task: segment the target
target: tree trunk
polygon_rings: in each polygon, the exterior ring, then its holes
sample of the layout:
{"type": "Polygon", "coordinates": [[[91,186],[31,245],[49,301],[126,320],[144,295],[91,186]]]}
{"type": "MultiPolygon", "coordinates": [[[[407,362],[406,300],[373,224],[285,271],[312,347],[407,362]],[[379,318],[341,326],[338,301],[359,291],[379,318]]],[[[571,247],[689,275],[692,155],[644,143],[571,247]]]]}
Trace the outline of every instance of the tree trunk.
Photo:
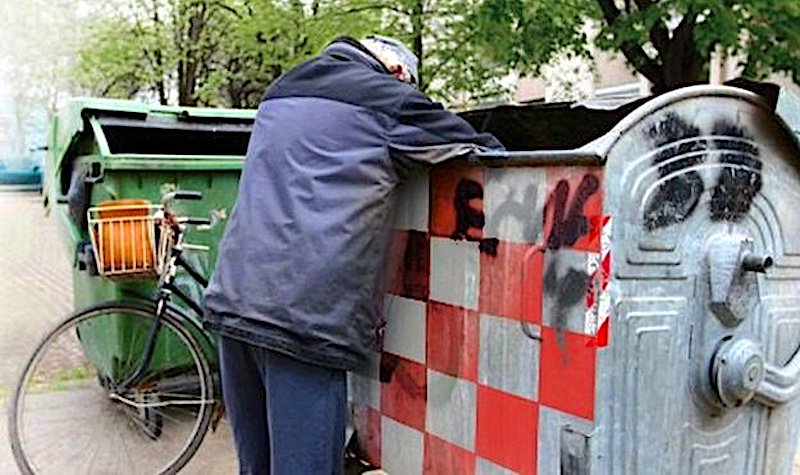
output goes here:
{"type": "Polygon", "coordinates": [[[665,49],[661,52],[661,82],[653,89],[656,93],[668,91],[679,87],[704,81],[703,72],[703,67],[709,59],[710,52],[704,57],[699,54],[693,37],[694,23],[694,15],[690,13],[675,30],[665,49]]]}
{"type": "MultiPolygon", "coordinates": [[[[161,75],[155,86],[158,96],[160,105],[167,105],[168,103],[164,74],[163,61],[163,55],[161,49],[157,48],[154,53],[154,59],[157,72],[161,75]]],[[[153,7],[153,21],[157,29],[161,28],[160,18],[158,14],[158,7],[154,2],[153,7]]]]}
{"type": "Polygon", "coordinates": [[[424,81],[422,72],[423,68],[424,50],[423,40],[424,30],[424,17],[425,13],[424,6],[424,0],[416,0],[413,5],[411,15],[413,51],[417,58],[419,75],[418,82],[418,86],[420,90],[424,91],[427,85],[424,81]]]}
{"type": "Polygon", "coordinates": [[[178,65],[178,95],[179,105],[196,106],[198,102],[196,95],[196,91],[198,80],[198,74],[200,67],[198,63],[198,57],[199,53],[198,46],[207,22],[207,5],[204,3],[200,3],[194,6],[195,9],[189,17],[187,33],[183,39],[181,47],[181,58],[178,65]]]}
{"type": "MultiPolygon", "coordinates": [[[[648,35],[658,54],[655,59],[651,59],[640,44],[632,42],[623,43],[619,48],[630,64],[653,84],[653,93],[659,93],[702,81],[703,67],[708,60],[709,51],[704,58],[698,51],[694,38],[694,29],[697,16],[690,8],[680,23],[670,35],[665,24],[656,24],[648,35]]],[[[625,13],[620,10],[614,0],[597,0],[607,24],[613,27],[619,18],[631,10],[631,6],[628,2],[625,13]]],[[[650,1],[636,0],[636,7],[643,10],[652,6],[650,1]]]]}
{"type": "MultiPolygon", "coordinates": [[[[159,99],[159,103],[162,105],[168,105],[168,100],[165,83],[165,79],[163,77],[156,83],[156,88],[159,99]]],[[[156,50],[154,54],[155,56],[155,60],[158,71],[163,71],[163,60],[161,50],[156,50]]]]}

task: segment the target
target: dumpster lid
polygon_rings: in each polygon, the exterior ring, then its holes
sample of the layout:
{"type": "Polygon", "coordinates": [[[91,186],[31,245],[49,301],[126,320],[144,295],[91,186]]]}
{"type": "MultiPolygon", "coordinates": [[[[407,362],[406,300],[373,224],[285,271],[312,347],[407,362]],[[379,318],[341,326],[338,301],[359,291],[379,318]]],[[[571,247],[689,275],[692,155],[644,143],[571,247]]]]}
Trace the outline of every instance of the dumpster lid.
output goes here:
{"type": "Polygon", "coordinates": [[[673,100],[687,94],[706,94],[713,95],[737,89],[747,91],[764,106],[773,111],[794,134],[795,138],[800,138],[800,99],[784,87],[769,83],[760,83],[739,79],[727,82],[725,86],[701,85],[683,88],[659,95],[648,96],[613,107],[594,107],[591,102],[575,102],[511,104],[482,109],[466,111],[459,114],[478,131],[492,133],[506,146],[507,152],[499,153],[486,152],[473,157],[473,161],[511,165],[502,159],[515,158],[517,164],[544,163],[603,164],[602,154],[603,144],[613,138],[614,132],[641,115],[650,113],[657,104],[665,100],[673,100]]]}
{"type": "Polygon", "coordinates": [[[69,101],[59,112],[56,118],[51,147],[57,169],[86,151],[80,144],[87,141],[94,142],[102,155],[112,156],[117,155],[207,157],[244,157],[256,110],[246,110],[150,105],[135,101],[89,98],[77,98],[69,101]]]}

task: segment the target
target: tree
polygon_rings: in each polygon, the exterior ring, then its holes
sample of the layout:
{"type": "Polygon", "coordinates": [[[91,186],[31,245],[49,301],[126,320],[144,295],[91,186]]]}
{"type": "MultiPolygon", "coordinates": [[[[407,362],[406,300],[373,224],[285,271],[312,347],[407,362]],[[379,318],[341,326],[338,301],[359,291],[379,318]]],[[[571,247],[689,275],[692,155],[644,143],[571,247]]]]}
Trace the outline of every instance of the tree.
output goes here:
{"type": "Polygon", "coordinates": [[[479,102],[500,97],[509,91],[501,80],[510,72],[509,63],[488,58],[483,50],[477,47],[476,36],[470,13],[480,6],[483,0],[398,0],[389,2],[384,0],[358,0],[349,3],[350,11],[372,11],[381,21],[381,27],[377,32],[403,40],[412,50],[417,57],[420,71],[419,89],[452,105],[463,106],[469,103],[479,102]]]}
{"type": "Polygon", "coordinates": [[[481,49],[501,63],[508,64],[523,73],[537,72],[540,67],[562,52],[587,55],[590,42],[587,25],[598,24],[600,29],[594,42],[603,49],[620,51],[631,65],[651,82],[656,93],[683,85],[703,81],[707,75],[710,53],[718,49],[742,60],[746,77],[758,79],[771,72],[785,72],[800,80],[800,31],[796,27],[800,19],[800,2],[785,0],[484,0],[471,16],[481,49]]]}
{"type": "Polygon", "coordinates": [[[98,19],[88,28],[89,33],[80,54],[72,77],[91,94],[115,97],[130,97],[138,93],[152,93],[162,105],[170,102],[170,91],[174,90],[177,103],[184,105],[197,105],[200,91],[211,72],[211,65],[220,50],[227,29],[233,27],[238,14],[236,8],[239,2],[230,1],[182,0],[121,0],[113,14],[98,19]]]}
{"type": "Polygon", "coordinates": [[[476,47],[468,15],[481,0],[224,0],[120,0],[122,5],[112,17],[100,19],[92,28],[79,58],[74,77],[91,94],[125,98],[146,92],[163,103],[241,107],[255,107],[268,85],[289,68],[317,53],[332,39],[344,35],[359,38],[371,32],[400,38],[410,45],[420,61],[422,90],[454,105],[494,97],[506,90],[500,80],[510,70],[505,65],[487,61],[483,51],[476,47]]]}
{"type": "Polygon", "coordinates": [[[378,26],[379,19],[372,17],[367,11],[351,10],[348,1],[333,0],[323,1],[318,0],[310,1],[293,0],[287,1],[249,1],[234,26],[230,29],[223,44],[220,59],[213,67],[207,86],[200,93],[206,104],[220,104],[232,107],[256,107],[269,85],[288,69],[318,53],[326,44],[338,36],[346,35],[360,37],[375,30],[378,26]]]}
{"type": "Polygon", "coordinates": [[[152,95],[163,104],[175,102],[181,105],[201,105],[239,107],[255,107],[269,84],[290,67],[318,52],[326,42],[339,34],[361,35],[375,28],[376,20],[363,13],[340,14],[344,1],[264,0],[122,0],[121,8],[113,16],[100,19],[91,28],[86,47],[81,50],[74,77],[89,93],[105,96],[127,98],[144,93],[152,95]]]}

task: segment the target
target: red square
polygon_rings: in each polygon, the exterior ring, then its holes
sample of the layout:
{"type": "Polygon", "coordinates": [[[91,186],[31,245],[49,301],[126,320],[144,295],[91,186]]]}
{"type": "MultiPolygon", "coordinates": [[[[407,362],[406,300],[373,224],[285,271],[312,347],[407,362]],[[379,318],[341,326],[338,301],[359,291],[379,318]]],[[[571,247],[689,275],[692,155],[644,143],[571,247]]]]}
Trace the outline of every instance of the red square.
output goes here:
{"type": "Polygon", "coordinates": [[[600,253],[600,239],[602,228],[603,196],[603,180],[602,169],[592,168],[574,168],[560,167],[549,169],[547,178],[549,189],[543,213],[545,244],[549,250],[566,248],[600,253]]]}
{"type": "Polygon", "coordinates": [[[418,300],[427,300],[429,295],[430,256],[430,239],[427,233],[411,230],[405,231],[395,230],[393,234],[392,245],[387,264],[388,274],[388,293],[418,300]]]}
{"type": "Polygon", "coordinates": [[[595,378],[596,343],[595,337],[564,331],[558,331],[549,327],[543,327],[542,332],[540,377],[539,395],[541,404],[587,419],[593,419],[595,378]]]}
{"type": "Polygon", "coordinates": [[[395,420],[424,432],[426,415],[427,381],[426,369],[423,365],[389,353],[382,353],[380,374],[381,388],[381,413],[395,420]]]}
{"type": "Polygon", "coordinates": [[[480,273],[480,291],[479,308],[481,312],[496,316],[503,316],[534,323],[541,323],[542,293],[543,246],[504,242],[499,243],[496,256],[481,252],[480,273]]]}
{"type": "Polygon", "coordinates": [[[483,208],[484,169],[475,167],[451,166],[433,168],[430,174],[430,226],[431,236],[452,237],[459,239],[478,240],[483,237],[482,229],[485,223],[483,208]]]}
{"type": "Polygon", "coordinates": [[[430,434],[425,434],[424,461],[424,474],[431,475],[465,475],[474,474],[476,469],[476,459],[475,454],[455,445],[449,443],[441,439],[430,434]]]}
{"type": "Polygon", "coordinates": [[[477,380],[479,325],[478,314],[470,310],[433,301],[429,301],[427,310],[426,331],[426,359],[429,368],[456,377],[472,381],[477,380]]]}
{"type": "Polygon", "coordinates": [[[477,404],[477,430],[476,451],[479,456],[521,474],[535,474],[537,469],[538,413],[538,405],[532,401],[484,386],[479,386],[477,404]]]}
{"type": "Polygon", "coordinates": [[[359,446],[364,452],[357,455],[364,458],[371,466],[377,467],[381,467],[381,416],[378,411],[370,407],[362,405],[356,405],[353,411],[353,423],[359,446]]]}

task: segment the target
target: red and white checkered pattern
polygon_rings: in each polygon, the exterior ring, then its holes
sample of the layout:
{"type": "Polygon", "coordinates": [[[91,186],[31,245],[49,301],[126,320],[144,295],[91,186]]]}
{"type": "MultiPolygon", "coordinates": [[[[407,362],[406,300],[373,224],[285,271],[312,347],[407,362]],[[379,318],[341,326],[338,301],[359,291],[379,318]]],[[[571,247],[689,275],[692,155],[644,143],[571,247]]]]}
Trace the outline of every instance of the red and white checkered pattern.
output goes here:
{"type": "Polygon", "coordinates": [[[609,305],[607,294],[610,271],[610,218],[602,215],[602,168],[571,167],[487,169],[475,167],[446,167],[434,169],[429,176],[416,176],[401,190],[385,312],[388,321],[384,351],[366,373],[351,375],[355,423],[360,443],[371,462],[392,475],[498,473],[535,474],[538,470],[540,409],[592,421],[594,413],[595,361],[599,345],[596,334],[608,317],[609,305]],[[568,210],[576,202],[584,204],[578,211],[585,217],[589,228],[572,243],[547,249],[547,238],[558,223],[549,198],[557,183],[569,185],[569,197],[563,205],[568,210]],[[462,179],[473,180],[484,188],[483,198],[472,198],[470,207],[486,212],[484,229],[470,229],[469,240],[453,240],[458,218],[454,205],[456,188],[462,179]],[[559,286],[559,280],[576,272],[586,273],[586,293],[580,293],[573,310],[569,286],[559,286]],[[575,197],[584,176],[593,175],[601,184],[589,197],[575,197]],[[479,239],[497,238],[495,253],[486,252],[479,239]],[[560,292],[544,292],[545,285],[558,287],[560,292]]]}

